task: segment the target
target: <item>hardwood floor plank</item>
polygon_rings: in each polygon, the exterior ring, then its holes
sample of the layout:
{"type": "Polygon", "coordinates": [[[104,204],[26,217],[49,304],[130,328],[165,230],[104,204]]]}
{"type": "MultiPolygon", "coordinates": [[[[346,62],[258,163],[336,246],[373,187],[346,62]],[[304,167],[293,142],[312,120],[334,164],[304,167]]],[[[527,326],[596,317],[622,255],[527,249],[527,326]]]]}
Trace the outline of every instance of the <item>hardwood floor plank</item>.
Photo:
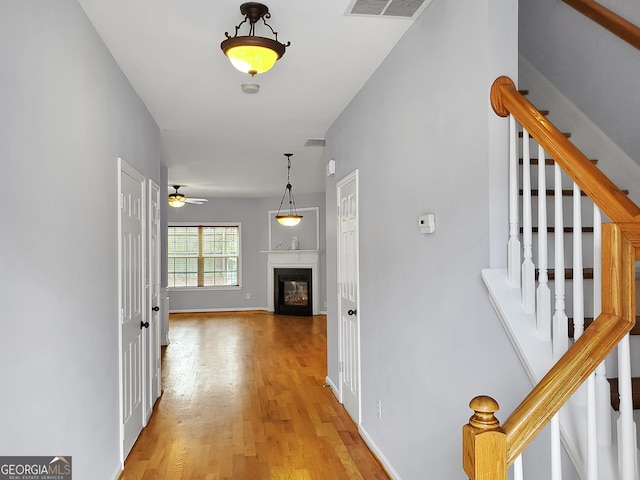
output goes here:
{"type": "Polygon", "coordinates": [[[201,314],[172,314],[170,320],[170,345],[163,349],[162,385],[164,393],[154,407],[154,414],[127,458],[120,480],[155,479],[171,480],[194,479],[236,480],[289,479],[293,480],[388,479],[387,475],[359,435],[356,426],[328,388],[324,386],[326,374],[326,316],[304,317],[278,316],[264,312],[226,312],[201,314]]]}

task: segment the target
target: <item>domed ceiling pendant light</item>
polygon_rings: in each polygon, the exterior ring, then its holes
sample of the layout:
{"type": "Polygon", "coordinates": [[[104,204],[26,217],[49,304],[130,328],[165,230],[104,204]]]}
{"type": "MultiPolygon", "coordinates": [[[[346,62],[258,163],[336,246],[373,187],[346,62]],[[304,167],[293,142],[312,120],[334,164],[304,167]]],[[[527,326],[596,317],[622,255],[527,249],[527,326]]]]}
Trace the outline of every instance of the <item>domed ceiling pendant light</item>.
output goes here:
{"type": "Polygon", "coordinates": [[[231,36],[225,31],[226,40],[221,43],[221,49],[231,62],[235,68],[244,73],[248,73],[252,76],[265,72],[272,68],[276,61],[284,55],[286,47],[290,46],[290,42],[283,44],[277,41],[277,32],[264,20],[271,17],[267,6],[259,3],[250,2],[240,5],[240,11],[246,17],[235,29],[235,36],[231,36]],[[255,35],[255,25],[261,18],[265,26],[269,28],[276,38],[272,39],[255,35]],[[245,22],[249,22],[249,30],[248,35],[238,36],[238,31],[245,22]]]}
{"type": "Polygon", "coordinates": [[[285,153],[288,163],[287,184],[277,213],[275,217],[279,223],[285,226],[294,226],[300,223],[302,216],[297,214],[294,197],[292,191],[292,186],[290,182],[290,178],[291,162],[290,158],[293,154],[289,153],[285,153]],[[288,202],[289,204],[288,213],[281,213],[283,204],[286,196],[288,196],[288,202]]]}

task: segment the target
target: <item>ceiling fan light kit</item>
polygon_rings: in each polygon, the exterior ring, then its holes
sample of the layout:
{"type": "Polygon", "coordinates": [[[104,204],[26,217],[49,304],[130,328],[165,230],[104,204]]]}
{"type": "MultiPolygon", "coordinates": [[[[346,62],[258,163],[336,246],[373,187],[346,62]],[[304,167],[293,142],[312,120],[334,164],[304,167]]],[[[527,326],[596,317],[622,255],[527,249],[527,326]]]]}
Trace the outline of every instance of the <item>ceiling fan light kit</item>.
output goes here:
{"type": "Polygon", "coordinates": [[[296,210],[295,201],[292,191],[292,186],[290,180],[291,161],[290,158],[293,154],[289,153],[285,153],[288,162],[287,173],[287,182],[283,196],[277,213],[275,217],[280,224],[284,226],[294,226],[298,225],[303,217],[302,215],[298,215],[296,210]],[[282,206],[287,195],[289,205],[288,212],[282,212],[282,206]]]}
{"type": "Polygon", "coordinates": [[[171,186],[175,189],[175,192],[168,194],[168,203],[171,207],[178,208],[183,207],[187,203],[193,204],[200,205],[207,201],[207,199],[201,198],[187,198],[184,194],[177,192],[181,185],[175,185],[171,186]]]}
{"type": "Polygon", "coordinates": [[[174,185],[175,192],[168,195],[168,203],[171,207],[178,208],[183,207],[186,203],[184,195],[178,192],[179,185],[174,185]]]}
{"type": "Polygon", "coordinates": [[[265,72],[272,68],[277,60],[284,55],[286,47],[290,46],[290,41],[285,44],[278,42],[277,33],[265,20],[271,17],[267,6],[260,3],[251,2],[240,5],[240,11],[246,17],[235,29],[235,35],[232,36],[225,32],[226,39],[221,44],[221,49],[231,62],[233,66],[241,72],[248,73],[252,76],[265,72]],[[270,29],[275,39],[255,35],[255,25],[259,20],[263,21],[264,25],[270,29]],[[248,35],[237,35],[240,29],[247,21],[249,26],[248,35]]]}

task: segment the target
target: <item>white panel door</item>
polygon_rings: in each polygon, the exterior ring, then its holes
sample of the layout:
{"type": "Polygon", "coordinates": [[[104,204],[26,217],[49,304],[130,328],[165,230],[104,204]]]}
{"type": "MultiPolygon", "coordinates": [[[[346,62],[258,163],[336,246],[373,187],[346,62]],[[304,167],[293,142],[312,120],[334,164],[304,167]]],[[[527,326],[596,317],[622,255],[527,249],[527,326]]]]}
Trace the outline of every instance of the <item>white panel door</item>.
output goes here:
{"type": "Polygon", "coordinates": [[[148,251],[149,271],[148,286],[149,326],[146,332],[147,358],[147,371],[149,380],[145,387],[145,421],[150,417],[156,399],[160,396],[161,386],[161,360],[160,337],[162,311],[160,289],[160,188],[153,181],[149,180],[148,241],[148,251]]]}
{"type": "Polygon", "coordinates": [[[120,300],[121,397],[122,461],[127,456],[143,427],[143,406],[145,375],[142,327],[146,322],[144,290],[145,284],[144,229],[144,178],[121,160],[120,173],[120,209],[119,222],[120,236],[119,240],[120,300]]]}
{"type": "Polygon", "coordinates": [[[352,418],[356,423],[360,424],[360,328],[358,306],[359,284],[359,271],[358,260],[359,256],[358,237],[358,177],[357,170],[337,183],[339,231],[338,262],[339,306],[340,362],[341,371],[340,390],[341,401],[352,418]]]}

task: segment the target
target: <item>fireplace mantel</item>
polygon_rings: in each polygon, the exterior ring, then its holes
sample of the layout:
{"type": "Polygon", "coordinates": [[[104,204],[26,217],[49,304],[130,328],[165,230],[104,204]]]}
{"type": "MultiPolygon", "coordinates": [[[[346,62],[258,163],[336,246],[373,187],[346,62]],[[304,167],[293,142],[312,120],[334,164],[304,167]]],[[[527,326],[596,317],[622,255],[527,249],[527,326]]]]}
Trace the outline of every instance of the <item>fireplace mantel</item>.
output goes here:
{"type": "Polygon", "coordinates": [[[274,311],[274,270],[277,268],[311,268],[312,272],[312,307],[314,316],[319,313],[318,304],[318,268],[319,250],[272,250],[260,252],[266,254],[268,259],[267,270],[268,277],[267,282],[268,311],[274,311]]]}

